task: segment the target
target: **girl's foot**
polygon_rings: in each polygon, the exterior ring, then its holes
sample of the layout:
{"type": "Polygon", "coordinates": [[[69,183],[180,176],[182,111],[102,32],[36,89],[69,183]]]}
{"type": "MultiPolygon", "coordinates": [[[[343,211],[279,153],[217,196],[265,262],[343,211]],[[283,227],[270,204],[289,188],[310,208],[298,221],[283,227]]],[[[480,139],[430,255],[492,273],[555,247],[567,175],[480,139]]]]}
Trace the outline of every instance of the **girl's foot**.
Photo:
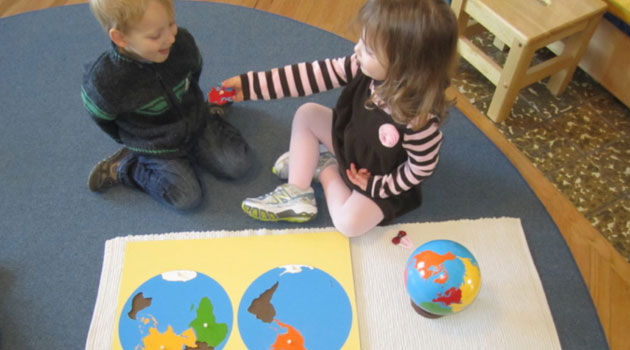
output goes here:
{"type": "Polygon", "coordinates": [[[317,213],[317,208],[313,189],[309,187],[307,190],[302,190],[295,186],[290,184],[281,184],[273,192],[256,198],[248,198],[243,201],[241,206],[243,211],[252,218],[263,221],[285,221],[301,223],[312,219],[317,213]]]}
{"type": "MultiPolygon", "coordinates": [[[[284,152],[276,161],[272,168],[272,172],[280,178],[283,179],[288,179],[289,165],[289,152],[284,152]]],[[[317,167],[313,176],[313,181],[318,183],[319,179],[319,175],[323,169],[330,165],[336,164],[337,162],[335,157],[329,150],[324,152],[320,153],[317,167]]]]}

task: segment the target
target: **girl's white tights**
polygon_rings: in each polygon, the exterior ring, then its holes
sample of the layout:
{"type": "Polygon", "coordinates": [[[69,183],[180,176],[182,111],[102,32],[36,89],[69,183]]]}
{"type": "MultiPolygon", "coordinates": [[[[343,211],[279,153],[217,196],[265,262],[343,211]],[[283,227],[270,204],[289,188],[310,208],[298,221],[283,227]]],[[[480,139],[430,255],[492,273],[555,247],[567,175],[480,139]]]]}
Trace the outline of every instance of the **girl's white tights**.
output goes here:
{"type": "MultiPolygon", "coordinates": [[[[333,152],[332,141],[332,110],[327,107],[313,103],[307,103],[298,108],[293,121],[290,144],[289,169],[289,183],[303,189],[310,187],[313,175],[317,166],[319,154],[319,143],[325,145],[327,149],[333,152]]],[[[331,218],[336,229],[346,236],[351,237],[362,235],[377,225],[384,217],[381,210],[374,201],[362,194],[349,188],[339,174],[337,166],[327,166],[320,174],[319,179],[324,191],[331,218]]]]}

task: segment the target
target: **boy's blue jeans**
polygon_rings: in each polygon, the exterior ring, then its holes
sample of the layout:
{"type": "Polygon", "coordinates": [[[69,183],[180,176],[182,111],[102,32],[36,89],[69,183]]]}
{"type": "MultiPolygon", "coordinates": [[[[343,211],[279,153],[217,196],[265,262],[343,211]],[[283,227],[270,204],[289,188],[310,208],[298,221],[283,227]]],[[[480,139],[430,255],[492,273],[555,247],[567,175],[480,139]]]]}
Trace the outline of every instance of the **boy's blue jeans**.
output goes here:
{"type": "Polygon", "coordinates": [[[251,153],[250,148],[237,129],[222,118],[216,115],[209,115],[206,127],[200,134],[192,147],[188,157],[172,159],[164,159],[134,154],[122,160],[118,170],[118,177],[124,185],[141,189],[159,202],[169,207],[179,210],[191,209],[199,205],[203,196],[202,189],[196,171],[197,166],[220,178],[233,179],[243,176],[251,165],[251,153]]]}

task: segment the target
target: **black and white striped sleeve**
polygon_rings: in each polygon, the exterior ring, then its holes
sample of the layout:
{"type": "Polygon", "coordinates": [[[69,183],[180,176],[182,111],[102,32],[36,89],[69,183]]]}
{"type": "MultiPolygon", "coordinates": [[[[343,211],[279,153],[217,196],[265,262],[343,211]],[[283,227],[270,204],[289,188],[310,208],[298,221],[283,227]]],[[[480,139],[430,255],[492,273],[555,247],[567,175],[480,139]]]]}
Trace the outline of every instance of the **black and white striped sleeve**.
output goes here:
{"type": "Polygon", "coordinates": [[[407,161],[399,165],[395,171],[389,174],[372,176],[368,182],[367,191],[370,196],[374,198],[386,198],[397,195],[414,187],[433,174],[435,168],[439,160],[439,151],[441,147],[443,136],[442,132],[438,129],[438,123],[436,119],[431,119],[427,125],[418,131],[406,127],[403,137],[403,147],[406,151],[408,155],[407,161]]]}
{"type": "Polygon", "coordinates": [[[289,97],[301,97],[337,88],[346,85],[356,74],[358,67],[355,55],[345,57],[293,64],[267,71],[255,72],[251,71],[241,75],[243,94],[245,100],[268,100],[289,97]]]}

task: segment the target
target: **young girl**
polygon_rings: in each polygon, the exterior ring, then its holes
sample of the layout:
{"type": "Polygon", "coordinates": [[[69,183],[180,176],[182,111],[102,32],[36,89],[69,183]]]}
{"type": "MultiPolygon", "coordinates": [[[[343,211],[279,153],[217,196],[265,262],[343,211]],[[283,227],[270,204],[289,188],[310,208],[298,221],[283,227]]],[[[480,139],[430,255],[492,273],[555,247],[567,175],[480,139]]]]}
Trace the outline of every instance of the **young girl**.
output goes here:
{"type": "Polygon", "coordinates": [[[420,183],[434,172],[442,139],[438,124],[445,115],[448,102],[445,97],[456,55],[457,31],[456,19],[445,0],[368,0],[359,12],[358,23],[362,28],[361,38],[355,46],[353,55],[343,58],[296,64],[264,72],[250,72],[224,81],[223,86],[237,90],[235,101],[303,96],[345,86],[334,109],[312,103],[305,104],[297,110],[293,121],[289,153],[280,157],[273,168],[274,173],[285,176],[288,162],[288,183],[279,186],[272,192],[257,198],[246,198],[242,204],[243,210],[253,218],[265,221],[279,221],[305,222],[315,216],[317,210],[311,182],[318,179],[323,188],[334,227],[348,237],[362,235],[377,225],[385,223],[421,205],[420,183]],[[320,154],[320,143],[332,152],[320,154]]]}

